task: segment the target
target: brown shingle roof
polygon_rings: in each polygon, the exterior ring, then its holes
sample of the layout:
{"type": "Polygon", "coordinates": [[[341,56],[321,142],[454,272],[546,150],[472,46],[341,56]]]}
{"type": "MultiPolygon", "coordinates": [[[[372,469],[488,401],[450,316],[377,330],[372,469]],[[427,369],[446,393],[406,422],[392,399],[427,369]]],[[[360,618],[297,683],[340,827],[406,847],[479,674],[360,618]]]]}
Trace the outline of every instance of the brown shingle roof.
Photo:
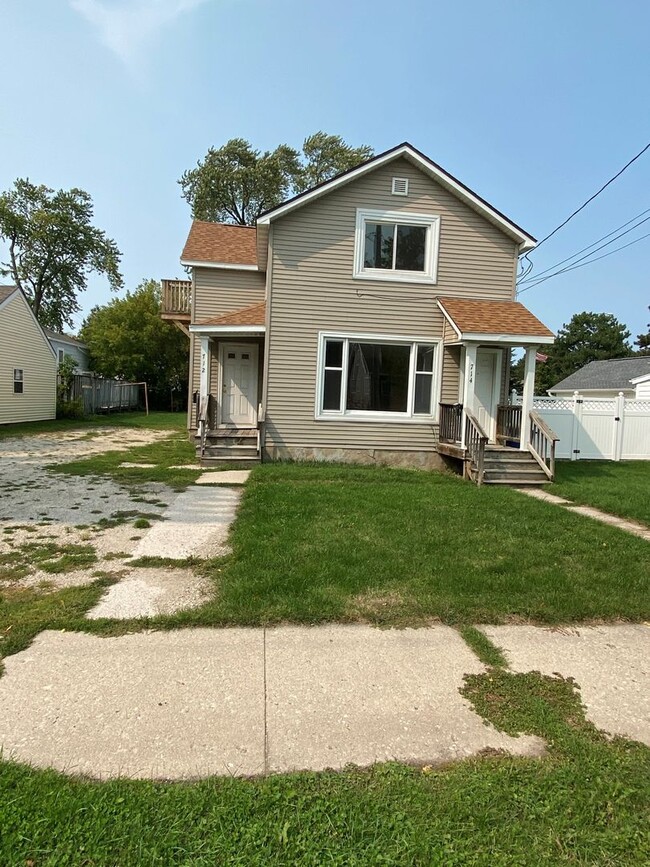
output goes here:
{"type": "Polygon", "coordinates": [[[460,332],[464,334],[476,333],[502,335],[520,335],[534,337],[554,337],[553,333],[522,304],[515,301],[490,301],[455,298],[438,298],[439,303],[460,332]]]}
{"type": "Polygon", "coordinates": [[[17,286],[8,286],[0,286],[0,303],[1,303],[8,299],[16,290],[17,286]]]}
{"type": "Polygon", "coordinates": [[[256,236],[256,228],[223,224],[195,220],[192,225],[180,260],[191,262],[220,263],[235,265],[257,265],[256,236]]]}
{"type": "Polygon", "coordinates": [[[266,308],[265,301],[260,303],[236,310],[215,318],[205,320],[197,324],[206,325],[236,325],[240,326],[245,325],[257,326],[265,324],[266,308]]]}

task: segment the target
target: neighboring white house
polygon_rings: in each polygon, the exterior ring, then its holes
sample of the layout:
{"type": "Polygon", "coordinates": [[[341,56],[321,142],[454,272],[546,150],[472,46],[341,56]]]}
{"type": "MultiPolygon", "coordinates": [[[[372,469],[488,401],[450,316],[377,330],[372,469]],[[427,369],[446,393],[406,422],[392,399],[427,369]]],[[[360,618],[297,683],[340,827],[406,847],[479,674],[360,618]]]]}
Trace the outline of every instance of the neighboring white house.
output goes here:
{"type": "Polygon", "coordinates": [[[650,398],[650,356],[634,356],[636,357],[594,361],[589,363],[548,390],[549,394],[555,397],[569,397],[577,391],[582,395],[594,398],[615,398],[621,391],[626,398],[633,398],[637,399],[650,398]]]}
{"type": "Polygon", "coordinates": [[[16,286],[0,286],[0,424],[51,419],[56,418],[56,390],[57,362],[56,355],[41,327],[38,323],[24,294],[16,286]]]}
{"type": "Polygon", "coordinates": [[[43,329],[57,357],[57,363],[61,363],[65,357],[69,357],[73,358],[77,366],[76,371],[80,373],[85,372],[90,370],[89,354],[87,346],[84,342],[71,335],[56,332],[47,328],[43,329]]]}

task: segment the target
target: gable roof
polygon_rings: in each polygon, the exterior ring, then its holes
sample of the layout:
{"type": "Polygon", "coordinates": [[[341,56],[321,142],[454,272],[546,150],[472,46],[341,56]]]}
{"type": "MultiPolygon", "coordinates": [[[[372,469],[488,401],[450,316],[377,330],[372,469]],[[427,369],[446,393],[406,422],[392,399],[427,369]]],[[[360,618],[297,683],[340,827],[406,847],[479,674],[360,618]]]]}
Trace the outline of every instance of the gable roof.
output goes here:
{"type": "Polygon", "coordinates": [[[472,190],[410,144],[405,142],[373,157],[356,167],[348,170],[297,195],[280,205],[262,214],[258,219],[258,225],[266,225],[278,218],[339,187],[385,164],[403,157],[407,159],[515,240],[520,246],[522,252],[532,249],[537,240],[472,190]]]}
{"type": "Polygon", "coordinates": [[[6,286],[0,286],[0,305],[4,304],[4,303],[10,299],[17,290],[16,286],[6,286]]]}
{"type": "Polygon", "coordinates": [[[47,336],[43,327],[38,321],[27,298],[22,290],[16,286],[0,286],[0,309],[16,296],[22,300],[31,318],[42,336],[44,341],[52,356],[56,358],[56,354],[47,336]]]}
{"type": "Polygon", "coordinates": [[[558,390],[583,391],[592,390],[630,390],[632,386],[631,380],[650,374],[650,356],[639,356],[628,358],[592,361],[547,390],[551,392],[558,390]]]}
{"type": "Polygon", "coordinates": [[[554,339],[554,334],[538,318],[519,302],[513,301],[490,301],[443,297],[437,299],[439,307],[456,332],[459,339],[467,340],[480,336],[505,337],[531,338],[527,342],[538,342],[549,343],[554,339]]]}
{"type": "Polygon", "coordinates": [[[216,326],[227,325],[242,326],[247,325],[258,326],[265,325],[266,317],[266,302],[259,302],[259,303],[245,307],[211,319],[205,320],[198,324],[216,326]]]}
{"type": "Polygon", "coordinates": [[[43,326],[43,330],[48,339],[61,342],[73,344],[82,348],[86,348],[87,346],[84,342],[75,336],[57,332],[43,326]]]}
{"type": "Polygon", "coordinates": [[[205,265],[257,269],[256,228],[194,220],[181,256],[181,265],[205,265]]]}

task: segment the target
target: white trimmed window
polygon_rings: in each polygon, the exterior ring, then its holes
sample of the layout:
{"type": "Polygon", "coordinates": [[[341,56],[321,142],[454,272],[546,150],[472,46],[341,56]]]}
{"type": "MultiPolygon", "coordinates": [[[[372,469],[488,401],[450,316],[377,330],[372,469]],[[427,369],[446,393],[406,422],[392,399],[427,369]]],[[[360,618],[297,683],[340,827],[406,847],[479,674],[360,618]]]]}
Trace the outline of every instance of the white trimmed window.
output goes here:
{"type": "Polygon", "coordinates": [[[414,421],[435,420],[437,403],[439,350],[437,341],[367,335],[320,334],[316,413],[318,419],[342,418],[376,420],[414,421]]]}
{"type": "Polygon", "coordinates": [[[64,361],[65,355],[65,354],[64,350],[59,348],[57,352],[58,356],[58,363],[60,364],[64,361]]]}
{"type": "Polygon", "coordinates": [[[17,368],[13,370],[13,388],[14,394],[23,394],[24,390],[24,374],[23,369],[17,368]]]}
{"type": "Polygon", "coordinates": [[[357,209],[355,244],[354,277],[364,279],[430,283],[436,283],[440,220],[439,216],[413,213],[357,209]]]}

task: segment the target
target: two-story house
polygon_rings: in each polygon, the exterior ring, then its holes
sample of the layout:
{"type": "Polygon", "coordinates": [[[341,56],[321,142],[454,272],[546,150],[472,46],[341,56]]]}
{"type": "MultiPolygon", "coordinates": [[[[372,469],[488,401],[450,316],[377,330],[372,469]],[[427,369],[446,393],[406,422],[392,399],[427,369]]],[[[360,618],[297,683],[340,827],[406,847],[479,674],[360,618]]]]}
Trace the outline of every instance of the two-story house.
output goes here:
{"type": "Polygon", "coordinates": [[[191,281],[164,281],[163,315],[190,334],[190,428],[202,458],[329,460],[438,467],[446,456],[465,460],[468,471],[482,481],[486,447],[501,464],[506,447],[519,462],[519,479],[548,477],[547,441],[531,420],[536,349],[553,341],[553,333],[514,298],[518,256],[536,245],[529,234],[409,144],[402,144],[293,198],[259,217],[254,228],[194,221],[180,261],[191,273],[191,281]],[[526,359],[523,407],[506,407],[510,349],[523,346],[526,359]]]}

